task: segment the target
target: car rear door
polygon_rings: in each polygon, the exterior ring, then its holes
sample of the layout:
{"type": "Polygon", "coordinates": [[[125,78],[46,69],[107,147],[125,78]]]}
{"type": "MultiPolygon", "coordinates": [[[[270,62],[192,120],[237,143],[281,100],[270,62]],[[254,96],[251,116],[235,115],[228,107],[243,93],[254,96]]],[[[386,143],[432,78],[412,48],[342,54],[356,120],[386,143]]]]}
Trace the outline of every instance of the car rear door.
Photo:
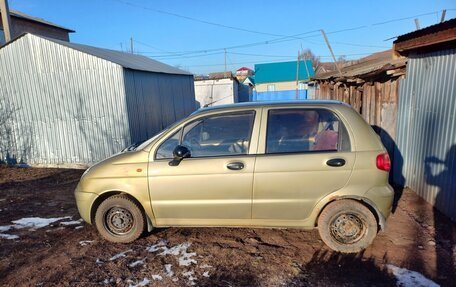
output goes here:
{"type": "Polygon", "coordinates": [[[262,126],[268,127],[261,132],[258,153],[255,167],[253,195],[252,218],[257,219],[280,220],[302,220],[308,217],[316,203],[326,195],[343,187],[348,181],[355,162],[355,153],[351,151],[349,133],[335,111],[318,107],[270,108],[263,110],[262,126]]]}

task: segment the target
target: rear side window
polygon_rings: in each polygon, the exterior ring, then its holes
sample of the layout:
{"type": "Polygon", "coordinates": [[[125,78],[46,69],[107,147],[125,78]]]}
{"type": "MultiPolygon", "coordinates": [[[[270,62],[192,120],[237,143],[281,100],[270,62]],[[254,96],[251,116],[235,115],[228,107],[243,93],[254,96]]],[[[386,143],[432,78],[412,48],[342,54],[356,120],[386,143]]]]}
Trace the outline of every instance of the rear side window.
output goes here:
{"type": "Polygon", "coordinates": [[[279,109],[275,110],[270,110],[268,116],[268,121],[266,145],[266,153],[286,153],[309,152],[334,151],[350,151],[350,146],[349,137],[346,128],[336,115],[331,111],[324,109],[279,109]]]}

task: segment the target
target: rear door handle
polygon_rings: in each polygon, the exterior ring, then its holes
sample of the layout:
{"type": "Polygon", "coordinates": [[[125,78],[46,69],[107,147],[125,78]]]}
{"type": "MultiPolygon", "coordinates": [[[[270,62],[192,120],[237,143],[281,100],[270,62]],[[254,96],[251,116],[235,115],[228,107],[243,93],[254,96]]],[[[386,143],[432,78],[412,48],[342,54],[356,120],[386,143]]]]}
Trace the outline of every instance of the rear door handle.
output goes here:
{"type": "Polygon", "coordinates": [[[231,170],[242,170],[244,168],[244,164],[241,162],[232,162],[227,164],[227,168],[231,170]]]}
{"type": "Polygon", "coordinates": [[[346,161],[344,159],[340,158],[334,158],[336,159],[331,159],[326,162],[327,165],[333,167],[341,167],[345,165],[346,161]]]}

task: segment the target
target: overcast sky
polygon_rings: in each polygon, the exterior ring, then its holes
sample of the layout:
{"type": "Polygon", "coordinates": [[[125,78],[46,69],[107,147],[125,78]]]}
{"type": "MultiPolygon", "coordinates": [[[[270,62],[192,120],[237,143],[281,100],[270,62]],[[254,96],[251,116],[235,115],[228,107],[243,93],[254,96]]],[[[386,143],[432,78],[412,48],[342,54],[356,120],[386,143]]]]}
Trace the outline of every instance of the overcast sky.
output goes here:
{"type": "Polygon", "coordinates": [[[134,52],[148,56],[174,66],[178,66],[197,74],[202,74],[224,70],[225,50],[228,70],[235,70],[242,66],[253,67],[257,63],[294,60],[299,49],[309,48],[324,61],[329,61],[329,51],[318,29],[325,29],[336,55],[345,55],[349,59],[356,59],[371,53],[391,48],[393,37],[415,30],[414,18],[418,18],[422,28],[440,22],[441,9],[448,9],[446,19],[456,18],[456,0],[360,1],[276,1],[230,1],[110,0],[9,0],[10,7],[72,29],[77,31],[70,36],[72,42],[119,50],[130,50],[130,37],[133,37],[134,52]]]}

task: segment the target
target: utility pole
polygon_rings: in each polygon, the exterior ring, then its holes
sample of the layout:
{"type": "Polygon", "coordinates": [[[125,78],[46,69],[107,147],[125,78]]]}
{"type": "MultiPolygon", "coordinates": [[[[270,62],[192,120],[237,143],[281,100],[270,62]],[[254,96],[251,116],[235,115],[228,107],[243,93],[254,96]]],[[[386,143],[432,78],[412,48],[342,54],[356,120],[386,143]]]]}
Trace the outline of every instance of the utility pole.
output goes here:
{"type": "Polygon", "coordinates": [[[342,75],[342,73],[336,59],[334,54],[327,37],[323,29],[321,29],[321,32],[329,49],[331,54],[334,61],[335,66],[338,71],[341,77],[342,75]]]}
{"type": "Polygon", "coordinates": [[[133,44],[133,37],[130,37],[130,45],[131,53],[133,54],[134,53],[133,44]]]}
{"type": "Polygon", "coordinates": [[[414,20],[416,26],[416,30],[419,30],[420,29],[420,25],[419,20],[420,19],[416,18],[414,20]]]}
{"type": "Polygon", "coordinates": [[[442,10],[441,20],[440,21],[441,23],[445,21],[446,11],[446,9],[442,10]]]}
{"type": "Polygon", "coordinates": [[[226,65],[227,56],[226,47],[224,50],[224,71],[226,74],[227,70],[227,63],[226,65]]]}
{"type": "Polygon", "coordinates": [[[120,47],[122,52],[123,52],[123,45],[121,41],[120,43],[120,47]]]}
{"type": "Polygon", "coordinates": [[[299,72],[300,56],[300,52],[298,49],[297,61],[296,78],[296,93],[295,98],[298,99],[299,99],[299,72]]]}
{"type": "Polygon", "coordinates": [[[0,7],[2,19],[3,28],[5,37],[5,41],[7,42],[11,41],[13,33],[13,27],[11,26],[10,13],[8,4],[8,0],[0,0],[0,7]]]}

